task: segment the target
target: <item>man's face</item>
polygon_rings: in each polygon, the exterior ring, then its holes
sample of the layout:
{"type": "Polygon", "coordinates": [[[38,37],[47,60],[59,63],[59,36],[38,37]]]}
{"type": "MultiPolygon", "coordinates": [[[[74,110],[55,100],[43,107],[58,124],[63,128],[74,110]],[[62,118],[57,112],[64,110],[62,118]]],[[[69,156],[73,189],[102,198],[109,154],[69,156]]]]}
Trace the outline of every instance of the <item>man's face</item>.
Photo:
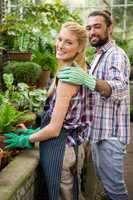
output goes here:
{"type": "Polygon", "coordinates": [[[104,20],[103,16],[90,16],[89,18],[88,16],[86,30],[87,30],[88,38],[91,45],[97,48],[97,47],[101,47],[103,45],[109,40],[110,34],[110,27],[107,27],[107,26],[104,20]]]}

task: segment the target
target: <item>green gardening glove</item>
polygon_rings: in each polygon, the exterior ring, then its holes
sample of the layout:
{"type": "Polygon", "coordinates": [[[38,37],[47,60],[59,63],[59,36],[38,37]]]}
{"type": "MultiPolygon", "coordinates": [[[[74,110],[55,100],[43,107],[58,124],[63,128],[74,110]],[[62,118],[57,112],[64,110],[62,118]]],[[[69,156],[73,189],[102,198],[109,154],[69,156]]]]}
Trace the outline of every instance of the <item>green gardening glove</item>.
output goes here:
{"type": "Polygon", "coordinates": [[[5,139],[4,142],[5,143],[9,145],[6,145],[5,149],[11,149],[19,147],[22,148],[29,148],[29,149],[33,148],[34,144],[30,143],[29,139],[30,135],[18,135],[12,132],[9,133],[7,133],[3,135],[9,138],[7,139],[5,139]]]}
{"type": "Polygon", "coordinates": [[[96,86],[96,78],[93,76],[88,74],[80,67],[66,67],[62,69],[61,69],[58,74],[58,78],[63,82],[71,83],[73,84],[80,85],[84,85],[91,90],[94,91],[96,86]]]}
{"type": "Polygon", "coordinates": [[[27,130],[23,129],[19,129],[19,128],[14,131],[14,133],[22,133],[24,135],[30,135],[37,132],[41,130],[40,126],[39,128],[34,129],[30,128],[32,129],[25,129],[27,130]]]}

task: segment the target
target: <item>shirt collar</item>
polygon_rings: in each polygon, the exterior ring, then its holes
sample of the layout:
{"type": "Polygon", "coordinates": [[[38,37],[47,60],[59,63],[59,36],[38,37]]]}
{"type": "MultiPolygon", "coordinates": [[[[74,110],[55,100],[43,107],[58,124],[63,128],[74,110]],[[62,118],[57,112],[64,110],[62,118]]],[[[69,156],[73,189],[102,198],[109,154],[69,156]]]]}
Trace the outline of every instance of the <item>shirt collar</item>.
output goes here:
{"type": "Polygon", "coordinates": [[[104,53],[106,52],[106,51],[112,47],[113,43],[113,41],[108,41],[108,42],[101,47],[102,48],[96,49],[96,53],[98,54],[101,53],[99,54],[104,53]]]}

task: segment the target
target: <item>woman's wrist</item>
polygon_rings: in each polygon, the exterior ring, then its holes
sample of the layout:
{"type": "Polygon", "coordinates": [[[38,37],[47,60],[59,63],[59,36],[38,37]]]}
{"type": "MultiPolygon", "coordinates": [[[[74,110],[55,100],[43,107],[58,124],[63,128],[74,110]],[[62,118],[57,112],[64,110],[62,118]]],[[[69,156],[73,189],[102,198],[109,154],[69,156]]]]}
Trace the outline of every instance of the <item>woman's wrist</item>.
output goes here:
{"type": "Polygon", "coordinates": [[[34,134],[30,135],[29,139],[30,143],[34,143],[35,141],[35,135],[37,134],[34,134]]]}

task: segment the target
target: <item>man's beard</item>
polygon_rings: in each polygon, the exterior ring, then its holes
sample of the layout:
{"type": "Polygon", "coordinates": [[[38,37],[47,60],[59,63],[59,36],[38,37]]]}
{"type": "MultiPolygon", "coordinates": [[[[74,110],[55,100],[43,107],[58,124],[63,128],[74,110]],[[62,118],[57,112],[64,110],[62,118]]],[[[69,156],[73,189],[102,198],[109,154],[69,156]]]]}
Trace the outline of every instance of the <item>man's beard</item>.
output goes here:
{"type": "Polygon", "coordinates": [[[103,38],[102,40],[100,37],[98,41],[93,43],[93,41],[92,43],[90,39],[90,42],[91,46],[98,48],[102,46],[107,43],[107,42],[109,39],[108,35],[107,37],[103,38]]]}

